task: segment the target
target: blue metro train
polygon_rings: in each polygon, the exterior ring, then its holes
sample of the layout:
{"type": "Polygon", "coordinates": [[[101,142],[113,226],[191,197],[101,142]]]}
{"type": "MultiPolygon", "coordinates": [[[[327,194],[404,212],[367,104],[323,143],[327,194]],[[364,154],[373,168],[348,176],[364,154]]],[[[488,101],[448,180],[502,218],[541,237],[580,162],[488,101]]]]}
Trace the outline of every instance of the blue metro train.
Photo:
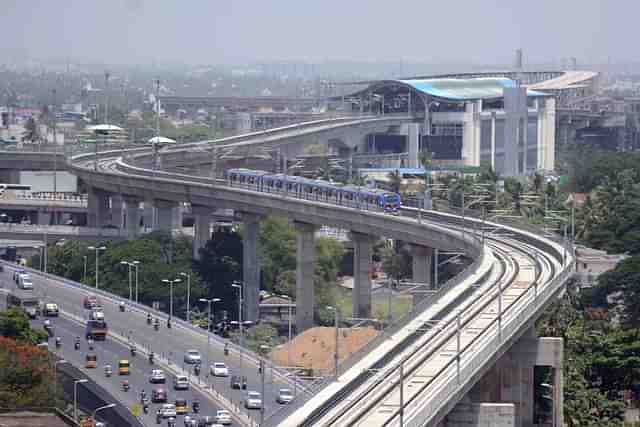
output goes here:
{"type": "Polygon", "coordinates": [[[264,171],[238,168],[228,170],[226,175],[230,185],[244,187],[262,192],[280,192],[285,191],[296,197],[311,200],[323,201],[340,205],[379,210],[398,215],[401,202],[399,194],[379,189],[334,183],[323,180],[317,180],[281,174],[274,174],[264,171]]]}

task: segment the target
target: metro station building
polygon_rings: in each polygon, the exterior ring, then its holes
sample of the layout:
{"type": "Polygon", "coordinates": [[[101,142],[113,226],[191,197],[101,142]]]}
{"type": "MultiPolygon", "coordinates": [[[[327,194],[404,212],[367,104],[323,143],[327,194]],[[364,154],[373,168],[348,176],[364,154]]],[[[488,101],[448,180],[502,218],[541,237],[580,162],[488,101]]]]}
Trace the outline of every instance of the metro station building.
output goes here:
{"type": "MultiPolygon", "coordinates": [[[[506,77],[480,77],[476,78],[437,78],[373,81],[364,89],[342,98],[346,109],[381,114],[410,114],[415,120],[402,126],[398,133],[405,135],[404,151],[406,155],[398,166],[419,167],[419,151],[427,151],[432,153],[434,164],[469,166],[490,166],[498,173],[508,176],[528,175],[538,171],[551,171],[554,167],[556,101],[554,95],[529,89],[506,77]]],[[[385,136],[379,133],[372,144],[370,137],[363,152],[370,154],[388,154],[391,147],[385,145],[385,136]]]]}

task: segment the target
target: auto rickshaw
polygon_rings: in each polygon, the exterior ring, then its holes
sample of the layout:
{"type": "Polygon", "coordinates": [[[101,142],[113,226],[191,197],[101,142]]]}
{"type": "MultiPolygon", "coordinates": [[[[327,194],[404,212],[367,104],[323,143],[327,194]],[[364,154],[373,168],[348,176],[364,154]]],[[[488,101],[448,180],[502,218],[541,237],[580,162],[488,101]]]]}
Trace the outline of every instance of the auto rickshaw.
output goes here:
{"type": "Polygon", "coordinates": [[[118,363],[118,374],[121,375],[129,375],[130,373],[130,363],[129,361],[125,359],[121,359],[118,363]]]}
{"type": "Polygon", "coordinates": [[[88,353],[85,358],[85,367],[87,368],[91,368],[95,369],[97,366],[97,355],[94,353],[88,353]]]}
{"type": "Polygon", "coordinates": [[[187,400],[183,398],[176,398],[175,402],[176,414],[179,415],[183,415],[189,413],[188,409],[187,400]]]}

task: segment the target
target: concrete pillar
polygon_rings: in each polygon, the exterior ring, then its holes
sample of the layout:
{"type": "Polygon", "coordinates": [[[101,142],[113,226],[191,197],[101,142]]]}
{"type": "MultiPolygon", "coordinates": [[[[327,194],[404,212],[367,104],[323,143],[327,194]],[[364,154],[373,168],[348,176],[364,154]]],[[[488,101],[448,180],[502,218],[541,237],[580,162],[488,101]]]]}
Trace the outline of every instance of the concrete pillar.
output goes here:
{"type": "Polygon", "coordinates": [[[193,251],[193,258],[197,260],[200,259],[200,249],[204,248],[206,244],[211,238],[211,215],[214,209],[204,206],[192,206],[192,213],[194,217],[194,228],[193,251]]]}
{"type": "Polygon", "coordinates": [[[125,226],[125,220],[123,206],[124,205],[123,198],[122,194],[113,194],[111,197],[111,219],[110,223],[116,226],[122,230],[125,226]]]}
{"type": "Polygon", "coordinates": [[[555,425],[563,426],[563,387],[562,383],[563,351],[563,338],[537,338],[534,331],[530,330],[511,347],[497,362],[473,387],[467,395],[468,400],[478,403],[492,402],[499,403],[513,403],[516,408],[516,427],[528,427],[533,426],[534,404],[534,366],[548,366],[553,368],[554,376],[552,381],[554,388],[555,425]]]}
{"type": "Polygon", "coordinates": [[[243,212],[242,217],[244,225],[243,256],[243,271],[244,293],[244,316],[242,320],[257,321],[259,316],[260,267],[260,262],[258,248],[260,221],[260,216],[243,212]]]}
{"type": "Polygon", "coordinates": [[[173,210],[173,220],[174,228],[176,228],[181,229],[182,228],[184,209],[184,203],[179,203],[173,210]]]}
{"type": "Polygon", "coordinates": [[[296,328],[298,334],[312,327],[314,323],[314,263],[315,253],[314,238],[316,227],[310,224],[296,222],[295,226],[298,232],[297,237],[297,260],[296,283],[296,328]]]}
{"type": "Polygon", "coordinates": [[[155,200],[154,205],[157,211],[157,226],[158,230],[170,232],[175,228],[174,219],[175,219],[173,210],[177,208],[177,203],[172,201],[159,200],[155,200]]]}
{"type": "Polygon", "coordinates": [[[153,205],[153,202],[149,200],[145,200],[143,203],[143,223],[145,228],[153,229],[157,228],[156,220],[155,219],[156,215],[156,211],[153,205]]]}
{"type": "Polygon", "coordinates": [[[354,247],[354,285],[352,295],[352,307],[353,317],[360,318],[367,318],[371,317],[371,272],[372,248],[373,236],[352,232],[351,237],[354,247]]]}
{"type": "Polygon", "coordinates": [[[407,123],[407,141],[408,163],[408,168],[416,168],[420,166],[419,161],[419,154],[420,150],[419,143],[420,135],[419,128],[419,124],[415,123],[407,123]]]}
{"type": "Polygon", "coordinates": [[[51,225],[52,219],[52,213],[50,212],[38,211],[37,214],[37,224],[40,225],[51,225]]]}
{"type": "Polygon", "coordinates": [[[125,212],[125,216],[124,221],[129,238],[135,237],[139,234],[140,228],[140,199],[135,197],[127,196],[123,196],[123,199],[126,205],[125,212]]]}
{"type": "Polygon", "coordinates": [[[412,261],[412,281],[415,283],[423,283],[429,286],[422,289],[423,291],[431,288],[432,283],[431,276],[432,268],[433,250],[428,247],[417,245],[411,245],[412,261]]]}
{"type": "Polygon", "coordinates": [[[107,224],[108,214],[110,209],[109,194],[94,188],[89,188],[88,193],[88,204],[87,223],[88,227],[99,228],[107,224]]]}

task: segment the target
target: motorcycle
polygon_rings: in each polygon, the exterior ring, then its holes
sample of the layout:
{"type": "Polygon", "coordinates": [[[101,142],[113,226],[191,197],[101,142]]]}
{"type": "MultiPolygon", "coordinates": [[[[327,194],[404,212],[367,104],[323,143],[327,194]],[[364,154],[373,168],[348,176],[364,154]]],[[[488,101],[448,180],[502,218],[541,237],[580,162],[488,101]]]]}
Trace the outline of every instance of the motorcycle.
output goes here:
{"type": "Polygon", "coordinates": [[[134,357],[135,357],[137,351],[135,347],[132,346],[130,349],[131,356],[134,357]]]}
{"type": "Polygon", "coordinates": [[[79,350],[80,346],[80,344],[77,340],[74,344],[74,348],[75,350],[79,350]]]}
{"type": "Polygon", "coordinates": [[[198,364],[194,366],[194,374],[195,376],[199,376],[200,375],[200,371],[201,369],[199,364],[198,364]]]}
{"type": "Polygon", "coordinates": [[[147,324],[150,325],[151,325],[152,321],[152,317],[150,313],[148,314],[147,315],[147,324]]]}
{"type": "Polygon", "coordinates": [[[150,353],[148,357],[149,362],[152,366],[154,362],[154,354],[152,353],[150,353]]]}
{"type": "Polygon", "coordinates": [[[198,413],[200,408],[200,404],[199,401],[193,401],[192,405],[193,411],[194,413],[198,413]]]}
{"type": "Polygon", "coordinates": [[[154,324],[154,328],[157,332],[159,329],[159,323],[158,319],[155,319],[154,324]]]}
{"type": "Polygon", "coordinates": [[[147,399],[146,392],[143,390],[142,389],[140,400],[141,404],[144,404],[148,402],[148,397],[147,399]]]}
{"type": "Polygon", "coordinates": [[[143,412],[146,414],[148,414],[149,410],[149,403],[147,402],[146,401],[143,405],[143,412]]]}
{"type": "Polygon", "coordinates": [[[130,385],[128,381],[126,380],[125,379],[122,383],[122,385],[123,391],[128,392],[130,388],[130,385]]]}
{"type": "Polygon", "coordinates": [[[124,302],[120,302],[119,305],[120,312],[124,312],[125,310],[125,306],[124,302]]]}
{"type": "Polygon", "coordinates": [[[107,377],[111,377],[112,373],[112,369],[110,365],[106,365],[104,369],[106,378],[107,377]]]}

